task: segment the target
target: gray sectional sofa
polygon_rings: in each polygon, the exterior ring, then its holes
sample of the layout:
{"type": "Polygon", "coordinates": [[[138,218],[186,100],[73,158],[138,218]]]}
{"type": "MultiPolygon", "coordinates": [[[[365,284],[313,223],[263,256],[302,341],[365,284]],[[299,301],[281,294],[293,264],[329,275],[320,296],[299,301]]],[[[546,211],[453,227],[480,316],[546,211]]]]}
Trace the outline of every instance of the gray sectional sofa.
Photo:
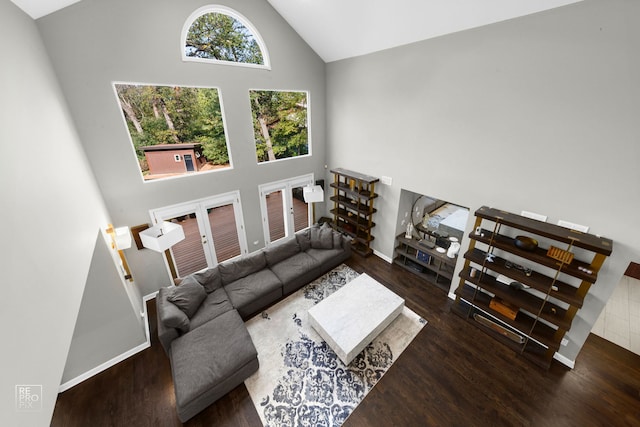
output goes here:
{"type": "Polygon", "coordinates": [[[160,289],[157,298],[158,337],[171,362],[178,417],[184,422],[236,387],[258,369],[257,353],[243,321],[337,266],[351,256],[351,241],[325,224],[321,227],[316,225],[296,233],[294,237],[283,240],[248,255],[190,275],[182,279],[178,285],[160,289]]]}

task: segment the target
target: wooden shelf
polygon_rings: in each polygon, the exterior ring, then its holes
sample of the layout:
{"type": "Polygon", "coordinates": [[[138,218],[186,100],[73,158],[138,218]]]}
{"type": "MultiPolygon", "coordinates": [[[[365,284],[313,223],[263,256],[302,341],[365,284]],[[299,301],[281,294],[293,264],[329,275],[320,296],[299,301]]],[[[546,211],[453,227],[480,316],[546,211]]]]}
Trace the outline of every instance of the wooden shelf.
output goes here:
{"type": "Polygon", "coordinates": [[[531,337],[548,347],[559,348],[560,340],[556,337],[557,329],[541,322],[537,322],[534,317],[522,311],[518,312],[515,319],[511,319],[492,309],[490,305],[491,296],[479,290],[477,294],[475,289],[467,284],[461,291],[459,287],[455,293],[467,302],[474,301],[474,304],[486,313],[497,319],[501,322],[512,327],[517,332],[531,337]]]}
{"type": "Polygon", "coordinates": [[[354,239],[364,244],[368,244],[376,238],[369,233],[361,231],[356,232],[352,225],[342,220],[339,216],[336,225],[336,229],[339,231],[348,235],[354,239]]]}
{"type": "Polygon", "coordinates": [[[460,277],[464,279],[466,282],[471,283],[496,296],[515,305],[516,306],[567,330],[570,328],[571,320],[566,318],[566,310],[557,305],[542,299],[532,294],[522,290],[517,290],[511,287],[496,281],[495,277],[478,272],[474,278],[470,276],[468,269],[463,269],[460,273],[460,277]]]}
{"type": "Polygon", "coordinates": [[[406,238],[403,233],[396,237],[397,245],[395,249],[395,254],[394,263],[401,266],[410,271],[427,280],[432,281],[435,274],[436,284],[440,278],[444,278],[449,286],[450,285],[455,267],[457,258],[449,258],[443,253],[438,252],[435,248],[430,248],[420,243],[420,240],[406,238]],[[427,261],[417,257],[418,251],[428,257],[427,261]]]}
{"type": "Polygon", "coordinates": [[[329,186],[334,189],[334,194],[330,199],[334,204],[334,208],[330,211],[334,217],[335,229],[352,237],[353,250],[360,255],[368,256],[374,253],[369,244],[375,239],[370,230],[376,226],[371,217],[377,212],[372,203],[378,196],[375,192],[375,184],[380,179],[352,171],[339,168],[330,170],[334,177],[334,181],[329,186]]]}
{"type": "Polygon", "coordinates": [[[350,185],[343,182],[339,183],[330,183],[330,187],[331,187],[342,192],[346,195],[353,197],[351,198],[360,199],[366,201],[378,197],[378,194],[370,192],[366,189],[360,191],[351,189],[350,185]]]}
{"type": "Polygon", "coordinates": [[[329,200],[336,202],[343,207],[349,211],[356,212],[362,215],[367,216],[372,215],[378,211],[371,205],[356,203],[354,203],[354,200],[344,196],[332,196],[329,200]]]}
{"type": "MultiPolygon", "coordinates": [[[[363,217],[356,213],[353,213],[349,210],[342,208],[338,208],[330,210],[333,215],[338,217],[346,222],[351,224],[357,227],[361,225],[367,225],[370,221],[365,217],[363,217]]],[[[375,227],[375,223],[371,221],[371,227],[375,227]]]]}
{"type": "Polygon", "coordinates": [[[507,265],[508,260],[494,255],[493,262],[489,263],[485,263],[487,253],[477,248],[475,248],[464,254],[464,258],[469,260],[479,266],[485,264],[487,269],[506,276],[516,281],[533,288],[541,292],[546,293],[551,289],[550,296],[574,306],[581,308],[584,300],[577,294],[578,288],[572,286],[559,280],[551,278],[533,270],[528,277],[525,272],[513,267],[508,268],[507,265]]]}
{"type": "Polygon", "coordinates": [[[477,241],[511,253],[512,254],[532,261],[538,264],[554,269],[558,269],[562,272],[589,282],[594,284],[597,279],[597,270],[591,269],[592,273],[590,275],[579,268],[588,269],[591,264],[574,259],[571,264],[562,264],[558,261],[547,256],[547,250],[539,247],[532,251],[526,251],[515,246],[514,238],[498,234],[494,235],[491,231],[482,229],[482,235],[478,235],[473,232],[469,234],[470,238],[477,241]]]}
{"type": "Polygon", "coordinates": [[[612,251],[612,240],[531,219],[497,209],[482,207],[476,211],[475,231],[469,234],[469,249],[464,253],[465,265],[459,274],[460,283],[455,292],[457,301],[452,311],[463,317],[498,341],[508,346],[543,368],[548,368],[564,336],[570,329],[574,318],[592,284],[596,283],[598,270],[612,251]],[[524,250],[515,245],[514,234],[525,235],[530,234],[553,241],[545,244],[570,252],[573,258],[569,263],[559,261],[547,255],[547,248],[536,247],[532,250],[524,250]],[[493,309],[490,303],[493,298],[498,298],[517,308],[514,319],[493,309]],[[580,257],[592,255],[592,261],[580,260],[573,256],[575,248],[580,248],[580,257]],[[525,285],[521,289],[504,282],[504,278],[525,285]],[[515,342],[508,338],[513,333],[523,338],[523,343],[515,342]],[[487,323],[483,318],[478,323],[476,314],[496,324],[487,323]],[[475,248],[478,243],[484,248],[475,248]],[[521,266],[520,259],[526,260],[521,266]]]}
{"type": "Polygon", "coordinates": [[[590,234],[577,231],[553,224],[535,220],[497,209],[484,206],[476,211],[475,215],[480,218],[487,219],[491,221],[497,221],[502,224],[521,230],[526,231],[558,241],[565,243],[607,256],[611,256],[613,244],[612,240],[590,234]]]}

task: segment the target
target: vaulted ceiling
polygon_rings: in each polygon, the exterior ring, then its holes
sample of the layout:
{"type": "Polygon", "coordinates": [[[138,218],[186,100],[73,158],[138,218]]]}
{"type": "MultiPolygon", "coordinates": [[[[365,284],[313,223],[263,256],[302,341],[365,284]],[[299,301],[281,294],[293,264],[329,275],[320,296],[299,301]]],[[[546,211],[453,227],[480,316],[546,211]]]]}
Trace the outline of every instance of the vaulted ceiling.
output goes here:
{"type": "MultiPolygon", "coordinates": [[[[317,53],[325,62],[329,62],[370,53],[402,45],[522,16],[574,3],[582,0],[373,0],[267,0],[317,53]]],[[[11,0],[32,17],[36,19],[80,1],[76,0],[11,0]]],[[[224,1],[215,1],[211,3],[221,3],[224,1]]]]}

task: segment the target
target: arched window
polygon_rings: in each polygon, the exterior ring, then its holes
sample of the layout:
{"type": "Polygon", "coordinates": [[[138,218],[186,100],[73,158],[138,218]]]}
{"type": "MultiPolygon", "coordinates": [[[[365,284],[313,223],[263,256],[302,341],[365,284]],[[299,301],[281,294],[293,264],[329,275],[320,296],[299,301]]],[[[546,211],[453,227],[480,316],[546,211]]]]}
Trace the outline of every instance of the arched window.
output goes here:
{"type": "Polygon", "coordinates": [[[209,5],[198,9],[188,18],[183,29],[182,38],[182,57],[184,61],[210,62],[271,69],[267,50],[263,40],[254,26],[242,15],[230,8],[218,5],[209,5]]]}

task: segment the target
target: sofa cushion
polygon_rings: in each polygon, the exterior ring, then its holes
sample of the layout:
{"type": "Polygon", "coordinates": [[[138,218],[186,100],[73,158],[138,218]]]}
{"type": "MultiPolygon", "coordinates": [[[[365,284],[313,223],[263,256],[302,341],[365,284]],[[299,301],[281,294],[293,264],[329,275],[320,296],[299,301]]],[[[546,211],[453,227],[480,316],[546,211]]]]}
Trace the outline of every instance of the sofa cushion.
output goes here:
{"type": "Polygon", "coordinates": [[[264,250],[265,255],[266,259],[268,265],[271,266],[275,265],[286,259],[295,255],[300,252],[300,247],[296,238],[292,237],[276,243],[271,245],[264,250]]]}
{"type": "Polygon", "coordinates": [[[238,259],[231,260],[218,265],[219,271],[223,285],[227,285],[239,279],[261,270],[266,267],[266,259],[263,251],[257,251],[238,259]]]}
{"type": "Polygon", "coordinates": [[[283,293],[287,294],[297,289],[313,280],[317,274],[320,263],[305,252],[299,252],[299,253],[271,267],[270,268],[283,284],[283,293]]]}
{"type": "Polygon", "coordinates": [[[335,258],[341,257],[344,251],[343,249],[316,249],[312,248],[305,252],[318,262],[322,264],[332,261],[335,258]]]}
{"type": "Polygon", "coordinates": [[[187,276],[179,286],[174,287],[170,289],[167,295],[167,300],[174,304],[185,313],[188,318],[192,317],[198,309],[205,298],[207,294],[203,287],[193,279],[187,276]]]}
{"type": "Polygon", "coordinates": [[[325,222],[322,227],[312,227],[310,230],[310,244],[311,248],[322,249],[333,249],[333,230],[325,222]]]}
{"type": "Polygon", "coordinates": [[[208,294],[198,310],[190,320],[190,327],[192,330],[229,311],[233,310],[233,307],[230,302],[226,291],[221,287],[208,294]]]}
{"type": "Polygon", "coordinates": [[[217,266],[215,267],[209,268],[196,272],[191,275],[200,285],[202,285],[207,293],[210,293],[223,286],[222,284],[219,271],[217,266]]]}
{"type": "Polygon", "coordinates": [[[178,329],[182,333],[188,332],[190,328],[190,321],[186,314],[174,304],[168,301],[164,293],[167,292],[167,289],[161,289],[156,300],[157,304],[158,317],[166,327],[178,329]]]}
{"type": "Polygon", "coordinates": [[[295,236],[298,243],[301,251],[305,251],[311,247],[310,242],[310,229],[306,229],[296,233],[295,236]]]}
{"type": "Polygon", "coordinates": [[[237,280],[225,286],[225,290],[233,307],[238,310],[243,317],[253,313],[257,309],[262,308],[282,296],[282,284],[276,275],[269,269],[265,269],[237,280]]]}

